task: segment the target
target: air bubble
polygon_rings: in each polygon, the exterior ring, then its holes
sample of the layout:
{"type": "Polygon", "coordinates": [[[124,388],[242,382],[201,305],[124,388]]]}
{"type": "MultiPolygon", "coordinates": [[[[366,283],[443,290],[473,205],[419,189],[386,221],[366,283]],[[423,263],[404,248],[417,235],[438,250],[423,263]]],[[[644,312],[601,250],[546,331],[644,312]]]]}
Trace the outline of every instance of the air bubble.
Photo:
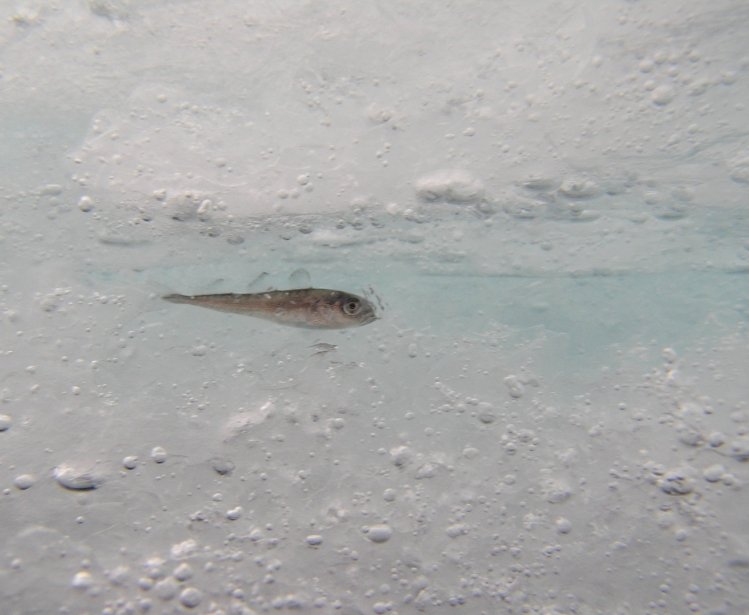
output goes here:
{"type": "Polygon", "coordinates": [[[639,64],[639,68],[640,72],[645,73],[650,73],[654,69],[655,65],[653,61],[649,59],[643,59],[639,64]]]}
{"type": "Polygon", "coordinates": [[[156,583],[153,589],[155,595],[162,600],[167,601],[174,598],[179,590],[179,585],[175,579],[167,578],[156,583]]]}
{"type": "Polygon", "coordinates": [[[678,356],[674,349],[666,347],[662,351],[662,356],[664,360],[668,363],[674,363],[678,357],[678,356]]]}
{"type": "Polygon", "coordinates": [[[12,418],[8,415],[4,414],[0,414],[0,432],[6,431],[11,428],[12,422],[12,418]]]}
{"type": "Polygon", "coordinates": [[[122,464],[124,468],[130,470],[134,469],[137,465],[138,460],[136,456],[127,456],[122,460],[122,464]]]}
{"type": "Polygon", "coordinates": [[[652,101],[657,105],[664,106],[670,103],[675,98],[675,91],[673,87],[669,85],[663,85],[655,87],[651,94],[652,101]]]}
{"type": "Polygon", "coordinates": [[[205,356],[208,352],[208,348],[205,344],[201,344],[194,346],[191,350],[192,356],[200,357],[205,356]]]}
{"type": "Polygon", "coordinates": [[[180,581],[184,581],[188,580],[192,577],[193,573],[192,569],[188,563],[182,563],[174,570],[173,574],[174,578],[180,581]]]}
{"type": "Polygon", "coordinates": [[[389,214],[394,216],[400,214],[403,209],[399,203],[395,202],[390,202],[385,205],[385,211],[389,214]]]}
{"type": "Polygon", "coordinates": [[[720,464],[715,464],[708,467],[703,470],[703,478],[709,482],[717,482],[721,480],[725,473],[725,468],[720,464]]]}
{"type": "Polygon", "coordinates": [[[366,114],[369,120],[376,124],[383,124],[391,120],[394,115],[394,111],[392,109],[380,106],[373,103],[366,108],[366,114]]]}
{"type": "Polygon", "coordinates": [[[84,490],[92,490],[101,486],[104,481],[104,477],[100,472],[87,468],[83,468],[79,466],[64,463],[57,466],[53,471],[53,476],[58,483],[66,489],[79,491],[84,490]]]}
{"type": "Polygon", "coordinates": [[[522,397],[525,390],[524,386],[517,376],[514,375],[510,375],[504,378],[504,382],[508,389],[508,391],[511,397],[517,399],[522,397]]]}
{"type": "Polygon", "coordinates": [[[76,589],[85,590],[90,588],[93,584],[93,579],[91,574],[87,571],[79,571],[73,578],[71,582],[72,587],[76,589]]]}
{"type": "Polygon", "coordinates": [[[730,452],[731,456],[740,461],[749,461],[749,438],[738,438],[730,443],[730,452]]]}
{"type": "MultiPolygon", "coordinates": [[[[435,465],[430,463],[425,463],[416,470],[415,477],[417,480],[430,479],[436,476],[437,469],[435,465]]],[[[425,430],[426,436],[432,435],[430,431],[425,430]]]]}
{"type": "Polygon", "coordinates": [[[600,191],[596,183],[587,179],[565,179],[559,187],[559,192],[568,198],[581,199],[593,197],[600,191]]]}
{"type": "Polygon", "coordinates": [[[735,83],[737,78],[736,72],[731,70],[725,70],[721,72],[721,82],[725,85],[731,85],[735,83]]]}
{"type": "Polygon", "coordinates": [[[49,184],[41,188],[40,194],[46,196],[55,196],[60,195],[63,191],[63,187],[58,184],[49,184]]]}
{"type": "Polygon", "coordinates": [[[535,174],[530,175],[520,182],[520,185],[526,189],[532,191],[537,191],[546,192],[554,190],[559,186],[560,182],[556,177],[550,176],[543,174],[535,174]]]}
{"type": "Polygon", "coordinates": [[[202,594],[199,589],[194,588],[190,587],[185,589],[180,593],[179,600],[183,606],[189,608],[193,608],[198,607],[202,600],[202,594]]]}
{"type": "Polygon", "coordinates": [[[744,184],[749,183],[749,153],[745,152],[728,161],[730,177],[735,182],[744,184]]]}
{"type": "Polygon", "coordinates": [[[451,538],[456,538],[460,536],[464,535],[468,533],[468,529],[465,524],[460,523],[454,524],[447,527],[446,532],[447,536],[451,538]]]}
{"type": "Polygon", "coordinates": [[[194,539],[188,539],[184,541],[173,545],[170,550],[170,554],[173,559],[181,559],[189,557],[197,551],[198,545],[194,539]]]}
{"type": "Polygon", "coordinates": [[[130,575],[128,567],[123,565],[124,566],[118,566],[111,570],[106,573],[106,575],[111,584],[117,586],[123,586],[127,585],[130,579],[130,575]]]}
{"type": "Polygon", "coordinates": [[[389,525],[383,524],[370,526],[366,531],[367,537],[370,541],[377,543],[383,543],[388,541],[392,535],[392,530],[389,525]]]}
{"type": "Polygon", "coordinates": [[[686,495],[692,492],[694,488],[694,484],[689,476],[690,472],[682,469],[675,469],[666,472],[662,478],[658,482],[661,491],[669,495],[686,495]]]}
{"type": "Polygon", "coordinates": [[[509,215],[517,219],[524,220],[534,219],[540,216],[546,208],[546,204],[542,202],[522,199],[517,199],[503,204],[503,210],[509,215]]]}
{"type": "Polygon", "coordinates": [[[393,464],[397,467],[401,467],[405,466],[411,462],[413,458],[413,453],[408,447],[404,446],[399,446],[401,447],[396,447],[390,450],[390,454],[393,464]]]}
{"type": "Polygon", "coordinates": [[[85,212],[90,212],[93,208],[93,201],[90,197],[86,196],[82,196],[78,202],[78,207],[80,211],[85,212]]]}
{"type": "Polygon", "coordinates": [[[236,520],[240,518],[242,514],[243,510],[241,506],[238,506],[234,508],[227,511],[226,516],[227,520],[236,520]]]}
{"type": "Polygon", "coordinates": [[[15,487],[21,490],[26,490],[33,486],[35,482],[34,476],[30,474],[21,474],[16,477],[13,482],[15,487]]]}
{"type": "Polygon", "coordinates": [[[153,580],[149,578],[145,577],[138,578],[137,584],[138,588],[144,591],[149,591],[153,588],[154,584],[153,580]]]}
{"type": "Polygon", "coordinates": [[[484,198],[484,187],[482,182],[466,171],[455,169],[439,171],[421,178],[416,183],[416,189],[417,195],[421,200],[426,202],[443,201],[450,203],[472,203],[480,201],[484,198]]]}
{"type": "Polygon", "coordinates": [[[567,534],[571,532],[572,528],[572,524],[570,520],[562,517],[557,519],[555,524],[557,529],[557,532],[561,534],[567,534]]]}
{"type": "Polygon", "coordinates": [[[703,442],[703,436],[699,432],[689,429],[687,429],[679,435],[679,441],[688,446],[696,447],[701,445],[703,442]]]}
{"type": "Polygon", "coordinates": [[[544,486],[544,492],[547,502],[554,504],[558,504],[567,501],[572,495],[572,489],[562,480],[549,480],[544,486]]]}
{"type": "Polygon", "coordinates": [[[156,463],[160,464],[165,462],[167,458],[167,453],[165,449],[160,446],[155,446],[151,451],[150,455],[152,460],[156,463]]]}
{"type": "Polygon", "coordinates": [[[220,475],[229,475],[233,472],[235,467],[232,461],[222,458],[213,458],[211,461],[211,466],[214,471],[220,475]]]}

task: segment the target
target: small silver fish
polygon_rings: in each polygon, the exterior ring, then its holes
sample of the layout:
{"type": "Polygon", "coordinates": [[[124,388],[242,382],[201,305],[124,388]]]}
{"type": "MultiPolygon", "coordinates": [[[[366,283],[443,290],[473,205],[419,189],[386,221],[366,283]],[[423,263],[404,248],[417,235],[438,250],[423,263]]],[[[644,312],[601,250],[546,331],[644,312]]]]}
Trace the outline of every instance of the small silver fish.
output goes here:
{"type": "Polygon", "coordinates": [[[335,329],[365,325],[377,319],[375,309],[369,301],[354,294],[341,291],[325,289],[304,288],[299,289],[247,294],[223,294],[193,295],[169,294],[162,298],[173,303],[193,305],[226,312],[252,316],[295,327],[322,329],[335,329]]]}

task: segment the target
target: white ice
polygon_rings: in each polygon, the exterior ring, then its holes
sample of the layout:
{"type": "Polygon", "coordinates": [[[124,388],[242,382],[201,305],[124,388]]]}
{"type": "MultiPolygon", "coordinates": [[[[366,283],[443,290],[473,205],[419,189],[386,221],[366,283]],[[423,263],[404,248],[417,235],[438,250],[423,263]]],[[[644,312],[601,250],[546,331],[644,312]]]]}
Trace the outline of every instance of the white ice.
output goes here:
{"type": "Polygon", "coordinates": [[[3,614],[265,613],[412,614],[741,614],[749,612],[749,343],[749,131],[749,5],[740,0],[429,2],[245,2],[241,0],[21,0],[0,4],[0,490],[0,595],[3,614]],[[382,318],[360,329],[315,332],[162,302],[164,293],[252,292],[291,284],[351,290],[379,304],[382,318]]]}

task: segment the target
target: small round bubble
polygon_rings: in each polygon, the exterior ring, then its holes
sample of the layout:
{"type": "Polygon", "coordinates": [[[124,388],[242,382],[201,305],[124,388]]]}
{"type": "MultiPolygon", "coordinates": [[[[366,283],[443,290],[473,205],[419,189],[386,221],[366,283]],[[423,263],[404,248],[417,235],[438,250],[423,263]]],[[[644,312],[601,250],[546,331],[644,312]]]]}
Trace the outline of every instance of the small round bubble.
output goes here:
{"type": "Polygon", "coordinates": [[[164,463],[167,458],[167,453],[165,449],[160,446],[155,446],[151,451],[150,455],[152,460],[156,463],[164,463]]]}
{"type": "Polygon", "coordinates": [[[91,575],[88,571],[79,571],[73,578],[71,582],[72,587],[83,590],[90,588],[93,584],[93,579],[91,575]]]}
{"type": "Polygon", "coordinates": [[[15,487],[21,490],[26,490],[33,486],[35,482],[35,478],[30,474],[21,474],[15,478],[13,482],[15,487]]]}
{"type": "Polygon", "coordinates": [[[179,600],[182,605],[188,608],[194,608],[200,605],[202,598],[202,593],[197,588],[188,587],[181,592],[179,596],[179,600]]]}
{"type": "Polygon", "coordinates": [[[122,460],[122,464],[124,468],[130,470],[134,469],[137,465],[137,461],[138,461],[136,456],[127,456],[122,460]]]}
{"type": "Polygon", "coordinates": [[[188,563],[182,563],[174,570],[173,574],[174,578],[180,581],[184,581],[188,580],[192,577],[193,573],[192,569],[188,563]]]}
{"type": "Polygon", "coordinates": [[[379,524],[368,527],[367,536],[372,542],[379,543],[387,542],[392,537],[392,531],[391,527],[385,524],[379,524]]]}

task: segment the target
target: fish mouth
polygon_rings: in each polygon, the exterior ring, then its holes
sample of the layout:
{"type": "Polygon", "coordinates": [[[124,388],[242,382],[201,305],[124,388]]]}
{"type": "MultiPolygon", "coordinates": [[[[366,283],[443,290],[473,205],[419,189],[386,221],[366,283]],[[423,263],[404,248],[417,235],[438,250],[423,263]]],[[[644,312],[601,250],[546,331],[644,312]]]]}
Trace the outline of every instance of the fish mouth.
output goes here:
{"type": "Polygon", "coordinates": [[[363,318],[361,324],[364,325],[368,324],[379,319],[379,315],[373,313],[363,318]]]}

